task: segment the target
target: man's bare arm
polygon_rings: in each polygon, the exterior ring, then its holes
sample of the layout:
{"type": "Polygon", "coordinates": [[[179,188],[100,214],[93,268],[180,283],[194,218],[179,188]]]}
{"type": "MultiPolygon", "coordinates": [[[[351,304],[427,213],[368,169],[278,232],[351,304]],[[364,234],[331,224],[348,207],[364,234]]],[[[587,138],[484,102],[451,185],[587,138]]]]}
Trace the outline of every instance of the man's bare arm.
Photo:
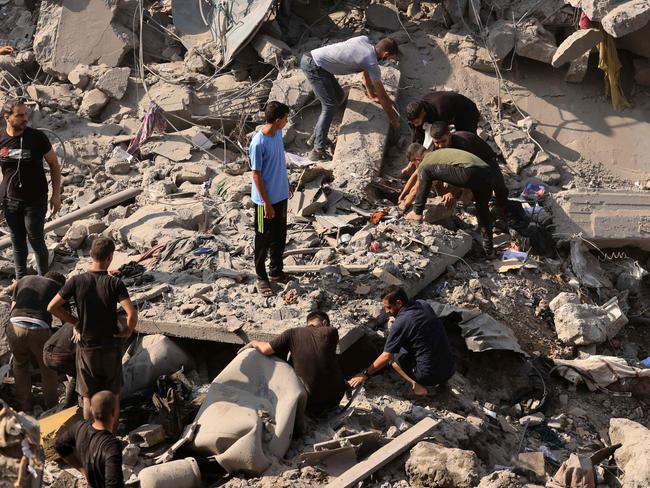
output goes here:
{"type": "Polygon", "coordinates": [[[238,353],[246,349],[253,348],[257,350],[264,355],[268,356],[273,355],[275,351],[274,351],[269,342],[259,341],[251,341],[239,350],[238,353]]]}
{"type": "Polygon", "coordinates": [[[373,83],[374,92],[379,102],[389,118],[390,124],[392,127],[397,128],[399,127],[399,118],[397,113],[391,100],[386,92],[383,84],[381,80],[374,80],[373,83]]]}
{"type": "Polygon", "coordinates": [[[362,73],[362,82],[366,90],[366,91],[368,98],[372,99],[373,100],[377,101],[379,100],[375,100],[376,96],[373,85],[373,83],[368,72],[365,69],[362,73]]]}
{"type": "Polygon", "coordinates": [[[130,337],[134,330],[137,324],[138,319],[138,315],[137,310],[129,297],[124,299],[119,302],[127,315],[127,326],[125,330],[115,335],[115,337],[124,338],[130,337]]]}
{"type": "Polygon", "coordinates": [[[57,293],[48,305],[47,309],[49,313],[61,320],[62,324],[68,323],[77,324],[79,319],[73,315],[64,308],[66,301],[57,293]]]}
{"type": "Polygon", "coordinates": [[[52,212],[52,214],[56,214],[60,210],[61,204],[61,168],[56,155],[53,149],[51,149],[44,157],[50,169],[50,174],[52,186],[52,195],[50,201],[52,212]]]}

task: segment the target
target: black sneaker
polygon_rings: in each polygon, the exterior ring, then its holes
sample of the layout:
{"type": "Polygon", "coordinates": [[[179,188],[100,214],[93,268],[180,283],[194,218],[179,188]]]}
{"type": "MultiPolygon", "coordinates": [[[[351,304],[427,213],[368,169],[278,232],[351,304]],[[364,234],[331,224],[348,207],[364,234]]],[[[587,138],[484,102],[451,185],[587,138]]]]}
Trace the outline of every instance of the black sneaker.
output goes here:
{"type": "Polygon", "coordinates": [[[309,153],[308,158],[311,161],[328,161],[332,159],[330,155],[325,151],[321,151],[314,149],[309,153]]]}

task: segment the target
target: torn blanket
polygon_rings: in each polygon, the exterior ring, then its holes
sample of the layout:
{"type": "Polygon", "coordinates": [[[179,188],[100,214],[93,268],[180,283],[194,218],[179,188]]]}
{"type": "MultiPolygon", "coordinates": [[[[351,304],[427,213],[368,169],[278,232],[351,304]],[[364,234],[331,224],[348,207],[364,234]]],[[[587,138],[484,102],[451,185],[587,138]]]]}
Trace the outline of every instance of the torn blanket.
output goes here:
{"type": "Polygon", "coordinates": [[[195,419],[199,426],[191,446],[199,455],[213,455],[222,467],[230,473],[242,471],[259,475],[270,466],[274,457],[282,458],[289,446],[296,421],[301,424],[307,397],[306,391],[290,365],[274,357],[266,357],[254,349],[245,349],[215,378],[195,419]]]}

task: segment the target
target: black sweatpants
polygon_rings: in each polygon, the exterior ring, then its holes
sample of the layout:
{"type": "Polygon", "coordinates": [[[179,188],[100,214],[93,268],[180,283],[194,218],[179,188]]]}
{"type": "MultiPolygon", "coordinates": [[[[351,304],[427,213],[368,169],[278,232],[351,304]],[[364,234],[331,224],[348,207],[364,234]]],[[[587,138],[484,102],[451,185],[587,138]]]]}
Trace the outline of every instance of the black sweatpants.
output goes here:
{"type": "Polygon", "coordinates": [[[263,205],[255,205],[255,215],[254,219],[255,231],[254,253],[256,274],[259,280],[268,280],[268,276],[265,265],[267,254],[270,258],[269,273],[273,276],[281,276],[283,273],[283,256],[286,244],[287,224],[287,200],[285,199],[273,205],[275,212],[275,217],[271,219],[264,218],[264,209],[263,205]]]}
{"type": "Polygon", "coordinates": [[[489,202],[493,192],[494,178],[492,169],[488,167],[470,167],[448,164],[429,164],[421,167],[418,178],[419,185],[414,204],[414,212],[422,216],[427,199],[434,181],[441,181],[457,187],[470,189],[472,191],[479,227],[483,236],[491,247],[493,238],[493,224],[489,209],[489,202]]]}

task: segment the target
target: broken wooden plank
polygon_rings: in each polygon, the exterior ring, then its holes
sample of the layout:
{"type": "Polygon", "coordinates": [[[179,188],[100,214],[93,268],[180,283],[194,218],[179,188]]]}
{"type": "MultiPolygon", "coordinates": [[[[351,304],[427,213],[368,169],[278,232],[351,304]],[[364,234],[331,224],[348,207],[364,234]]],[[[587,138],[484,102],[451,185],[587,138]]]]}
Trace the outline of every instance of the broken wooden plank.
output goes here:
{"type": "Polygon", "coordinates": [[[356,465],[338,477],[327,486],[330,488],[348,488],[353,486],[379,469],[398,456],[428,434],[440,421],[428,417],[423,419],[415,425],[385,446],[375,452],[364,461],[356,465]]]}
{"type": "MultiPolygon", "coordinates": [[[[168,284],[162,284],[145,291],[136,293],[131,296],[131,300],[134,306],[136,306],[140,304],[154,299],[160,296],[171,289],[171,286],[168,284]]],[[[121,304],[118,304],[117,308],[118,312],[122,310],[121,304]]]]}
{"type": "Polygon", "coordinates": [[[366,271],[370,270],[368,265],[339,265],[325,264],[323,265],[301,265],[285,266],[284,271],[289,274],[295,274],[312,273],[319,272],[329,267],[334,267],[338,266],[343,270],[345,270],[350,273],[357,273],[366,271]]]}

